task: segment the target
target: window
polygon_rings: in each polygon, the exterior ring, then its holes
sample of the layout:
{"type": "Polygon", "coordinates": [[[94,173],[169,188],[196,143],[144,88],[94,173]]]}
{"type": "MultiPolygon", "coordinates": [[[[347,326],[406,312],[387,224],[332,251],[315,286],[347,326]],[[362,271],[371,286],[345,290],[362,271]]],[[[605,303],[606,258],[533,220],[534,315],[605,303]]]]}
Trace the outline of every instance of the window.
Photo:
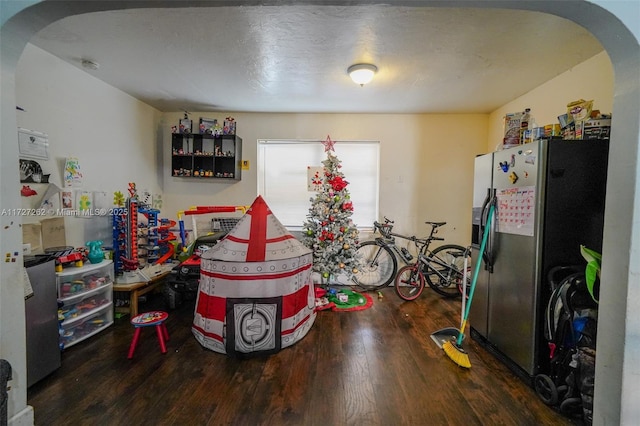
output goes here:
{"type": "MultiPolygon", "coordinates": [[[[307,217],[311,199],[316,193],[307,190],[307,168],[321,166],[326,157],[322,141],[278,140],[258,140],[258,192],[265,200],[277,218],[290,230],[300,230],[307,217]]],[[[354,205],[353,221],[360,228],[371,227],[378,214],[379,162],[379,141],[337,141],[334,146],[335,154],[341,162],[343,175],[349,183],[348,190],[354,205]]]]}

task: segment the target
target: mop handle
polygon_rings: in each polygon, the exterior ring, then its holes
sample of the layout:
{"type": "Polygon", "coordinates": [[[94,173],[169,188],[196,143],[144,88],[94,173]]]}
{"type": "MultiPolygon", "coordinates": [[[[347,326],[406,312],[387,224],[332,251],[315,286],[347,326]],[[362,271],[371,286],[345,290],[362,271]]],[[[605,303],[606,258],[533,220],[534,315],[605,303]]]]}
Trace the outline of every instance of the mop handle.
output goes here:
{"type": "Polygon", "coordinates": [[[467,295],[467,286],[468,270],[467,272],[468,264],[468,258],[471,252],[471,247],[467,247],[467,252],[466,250],[465,255],[463,269],[463,287],[462,291],[461,314],[461,328],[463,323],[464,319],[463,320],[465,310],[467,295]]]}
{"type": "Polygon", "coordinates": [[[466,307],[460,331],[458,334],[457,345],[461,345],[464,335],[464,331],[470,310],[471,304],[475,290],[476,284],[480,269],[489,234],[491,221],[493,217],[495,205],[495,199],[493,199],[491,203],[486,225],[485,228],[479,251],[478,260],[475,265],[468,302],[466,303],[466,307]]]}

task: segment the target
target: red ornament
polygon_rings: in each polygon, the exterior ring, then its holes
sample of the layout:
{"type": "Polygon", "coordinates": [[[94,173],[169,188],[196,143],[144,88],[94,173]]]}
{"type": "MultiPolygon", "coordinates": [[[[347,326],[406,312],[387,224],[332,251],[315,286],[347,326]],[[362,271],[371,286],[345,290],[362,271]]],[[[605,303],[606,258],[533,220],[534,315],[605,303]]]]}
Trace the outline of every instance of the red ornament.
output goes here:
{"type": "Polygon", "coordinates": [[[348,182],[344,180],[341,176],[335,176],[335,177],[329,180],[329,182],[332,187],[335,191],[340,191],[344,189],[348,184],[348,182]]]}
{"type": "Polygon", "coordinates": [[[350,201],[346,202],[345,201],[342,205],[343,210],[347,210],[352,211],[353,209],[353,203],[350,201]]]}

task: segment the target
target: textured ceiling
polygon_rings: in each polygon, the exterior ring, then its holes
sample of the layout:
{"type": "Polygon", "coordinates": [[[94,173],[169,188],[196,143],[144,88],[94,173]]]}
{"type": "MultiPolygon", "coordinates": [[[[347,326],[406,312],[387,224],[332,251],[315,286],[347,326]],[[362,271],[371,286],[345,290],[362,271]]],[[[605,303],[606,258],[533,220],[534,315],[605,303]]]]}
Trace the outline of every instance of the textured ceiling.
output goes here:
{"type": "Polygon", "coordinates": [[[561,18],[536,12],[493,9],[376,6],[348,6],[291,5],[287,6],[249,6],[161,9],[135,9],[84,14],[62,19],[40,31],[30,42],[79,68],[84,57],[100,64],[99,69],[90,73],[99,79],[162,111],[330,112],[393,113],[488,113],[604,50],[595,38],[580,26],[561,18]],[[348,67],[357,62],[371,62],[380,69],[373,82],[363,87],[354,84],[345,72],[348,67]]]}

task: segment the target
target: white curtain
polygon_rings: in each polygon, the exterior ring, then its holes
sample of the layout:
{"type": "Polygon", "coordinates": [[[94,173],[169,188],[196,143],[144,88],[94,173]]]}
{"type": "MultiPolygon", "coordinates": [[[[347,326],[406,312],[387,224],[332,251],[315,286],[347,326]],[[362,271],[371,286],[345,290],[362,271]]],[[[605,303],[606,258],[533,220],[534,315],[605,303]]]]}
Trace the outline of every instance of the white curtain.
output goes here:
{"type": "MultiPolygon", "coordinates": [[[[321,141],[277,140],[258,140],[258,192],[264,199],[280,222],[291,230],[299,230],[306,219],[314,192],[308,191],[308,167],[319,167],[326,158],[325,148],[321,141]]],[[[334,151],[341,163],[345,180],[349,182],[348,190],[354,205],[353,221],[360,228],[370,228],[378,215],[379,161],[379,141],[336,141],[334,151]]]]}

